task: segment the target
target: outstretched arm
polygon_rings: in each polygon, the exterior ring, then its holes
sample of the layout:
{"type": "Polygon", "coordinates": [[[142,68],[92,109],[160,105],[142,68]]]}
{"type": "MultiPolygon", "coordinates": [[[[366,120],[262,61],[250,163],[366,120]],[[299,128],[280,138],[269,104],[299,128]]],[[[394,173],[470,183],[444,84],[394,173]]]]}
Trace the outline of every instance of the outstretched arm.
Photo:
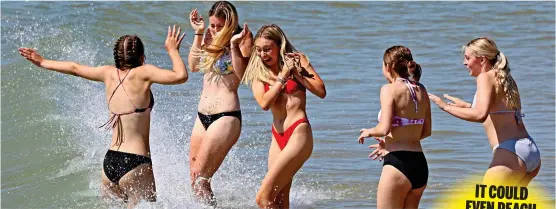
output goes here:
{"type": "Polygon", "coordinates": [[[493,82],[488,79],[488,75],[485,73],[481,73],[477,78],[477,95],[474,108],[468,108],[460,107],[449,105],[437,96],[429,93],[429,98],[436,103],[438,107],[454,116],[467,121],[483,123],[488,116],[489,105],[492,99],[494,86],[493,82]]]}
{"type": "Polygon", "coordinates": [[[58,72],[71,75],[82,77],[89,80],[101,82],[104,82],[106,76],[107,69],[110,69],[111,66],[90,67],[90,66],[81,65],[75,62],[67,61],[60,61],[44,59],[40,54],[33,49],[27,48],[19,48],[20,55],[34,64],[39,67],[58,72]]]}
{"type": "MultiPolygon", "coordinates": [[[[426,112],[425,119],[422,129],[420,139],[423,139],[430,136],[432,133],[432,120],[431,116],[430,99],[427,103],[427,108],[426,112]]],[[[427,93],[426,88],[425,90],[424,86],[420,86],[424,89],[425,93],[427,93]]]]}

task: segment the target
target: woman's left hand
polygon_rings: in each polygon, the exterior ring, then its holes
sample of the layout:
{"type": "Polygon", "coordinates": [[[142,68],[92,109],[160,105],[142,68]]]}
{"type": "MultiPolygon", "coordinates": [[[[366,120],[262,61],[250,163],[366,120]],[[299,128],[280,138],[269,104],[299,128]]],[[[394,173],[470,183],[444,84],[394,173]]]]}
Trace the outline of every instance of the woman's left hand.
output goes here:
{"type": "Polygon", "coordinates": [[[449,105],[439,97],[433,94],[428,93],[430,94],[428,94],[430,100],[434,102],[440,109],[444,110],[445,107],[449,105]]]}
{"type": "Polygon", "coordinates": [[[385,149],[385,143],[384,139],[377,137],[374,138],[380,143],[371,145],[370,144],[369,148],[375,148],[375,149],[369,156],[369,158],[372,158],[372,160],[376,160],[378,157],[380,162],[381,161],[382,161],[385,155],[386,155],[390,152],[385,149]]]}
{"type": "Polygon", "coordinates": [[[243,39],[245,39],[250,32],[249,28],[248,27],[247,23],[244,23],[244,27],[242,31],[238,34],[235,35],[231,38],[230,43],[231,44],[230,48],[236,47],[240,44],[243,39]]]}

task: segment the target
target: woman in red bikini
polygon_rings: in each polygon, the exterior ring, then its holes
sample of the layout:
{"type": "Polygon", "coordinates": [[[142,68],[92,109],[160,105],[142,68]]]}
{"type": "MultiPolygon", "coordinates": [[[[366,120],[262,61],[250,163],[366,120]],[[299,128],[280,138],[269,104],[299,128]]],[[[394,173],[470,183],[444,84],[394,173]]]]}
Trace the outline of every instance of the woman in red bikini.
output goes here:
{"type": "Polygon", "coordinates": [[[255,53],[252,53],[242,82],[251,85],[254,97],[263,110],[271,110],[273,115],[272,140],[269,151],[268,166],[268,171],[257,194],[256,200],[259,208],[289,208],[289,194],[292,183],[293,177],[311,155],[313,147],[313,141],[312,130],[306,115],[306,89],[320,98],[326,97],[326,90],[323,82],[310,63],[307,57],[303,54],[298,52],[287,39],[283,31],[275,24],[263,26],[257,33],[255,37],[255,53]]]}

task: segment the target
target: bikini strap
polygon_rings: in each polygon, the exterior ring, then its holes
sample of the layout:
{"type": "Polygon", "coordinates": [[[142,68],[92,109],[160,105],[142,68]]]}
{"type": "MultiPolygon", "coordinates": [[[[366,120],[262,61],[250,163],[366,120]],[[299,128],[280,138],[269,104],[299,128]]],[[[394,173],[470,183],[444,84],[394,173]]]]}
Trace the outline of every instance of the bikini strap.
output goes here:
{"type": "MultiPolygon", "coordinates": [[[[108,101],[108,109],[110,109],[109,106],[110,103],[112,98],[113,98],[114,95],[116,90],[117,90],[119,86],[123,84],[123,80],[125,80],[125,79],[128,75],[130,71],[129,69],[128,71],[124,77],[122,81],[120,78],[119,73],[119,69],[117,69],[118,76],[119,82],[119,83],[113,91],[108,101]]],[[[126,94],[127,96],[127,93],[126,94]]]]}
{"type": "Polygon", "coordinates": [[[418,112],[418,107],[417,94],[414,88],[417,85],[408,80],[403,78],[399,78],[396,80],[400,80],[403,81],[408,88],[410,93],[411,98],[415,105],[415,112],[418,112]]]}
{"type": "Polygon", "coordinates": [[[524,115],[520,110],[502,110],[498,111],[488,113],[491,114],[508,113],[513,113],[515,118],[518,124],[519,123],[521,122],[523,117],[525,117],[525,113],[524,115]]]}
{"type": "Polygon", "coordinates": [[[522,118],[525,117],[525,113],[524,115],[520,110],[518,110],[514,112],[516,120],[519,124],[520,123],[522,122],[522,118]]]}
{"type": "MultiPolygon", "coordinates": [[[[126,90],[125,91],[125,86],[123,85],[123,81],[125,80],[120,80],[120,78],[119,71],[117,71],[118,77],[118,78],[120,81],[122,89],[124,90],[124,92],[126,95],[131,104],[133,105],[135,109],[138,109],[136,105],[133,102],[129,96],[126,90]]],[[[128,71],[125,77],[123,78],[125,79],[131,70],[128,70],[128,71]]]]}
{"type": "MultiPolygon", "coordinates": [[[[100,128],[105,127],[107,130],[112,129],[118,126],[121,122],[120,116],[130,114],[135,112],[117,113],[115,113],[110,110],[109,105],[116,91],[120,85],[123,87],[123,80],[120,79],[119,75],[119,71],[117,68],[119,83],[114,90],[108,101],[108,109],[112,115],[108,121],[99,127],[100,128]]],[[[123,79],[125,79],[129,73],[129,70],[124,77],[123,79]]]]}

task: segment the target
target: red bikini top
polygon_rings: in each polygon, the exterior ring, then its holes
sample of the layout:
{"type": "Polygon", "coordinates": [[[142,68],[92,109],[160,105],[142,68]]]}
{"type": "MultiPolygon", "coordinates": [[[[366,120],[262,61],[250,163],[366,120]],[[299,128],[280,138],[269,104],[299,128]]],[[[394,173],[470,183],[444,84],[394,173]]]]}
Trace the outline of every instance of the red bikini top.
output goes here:
{"type": "MultiPolygon", "coordinates": [[[[306,88],[296,80],[292,79],[288,79],[286,83],[285,92],[287,94],[292,94],[296,92],[297,90],[301,91],[305,91],[306,88]]],[[[264,84],[265,92],[269,90],[269,88],[270,88],[268,83],[266,83],[264,84]]]]}

